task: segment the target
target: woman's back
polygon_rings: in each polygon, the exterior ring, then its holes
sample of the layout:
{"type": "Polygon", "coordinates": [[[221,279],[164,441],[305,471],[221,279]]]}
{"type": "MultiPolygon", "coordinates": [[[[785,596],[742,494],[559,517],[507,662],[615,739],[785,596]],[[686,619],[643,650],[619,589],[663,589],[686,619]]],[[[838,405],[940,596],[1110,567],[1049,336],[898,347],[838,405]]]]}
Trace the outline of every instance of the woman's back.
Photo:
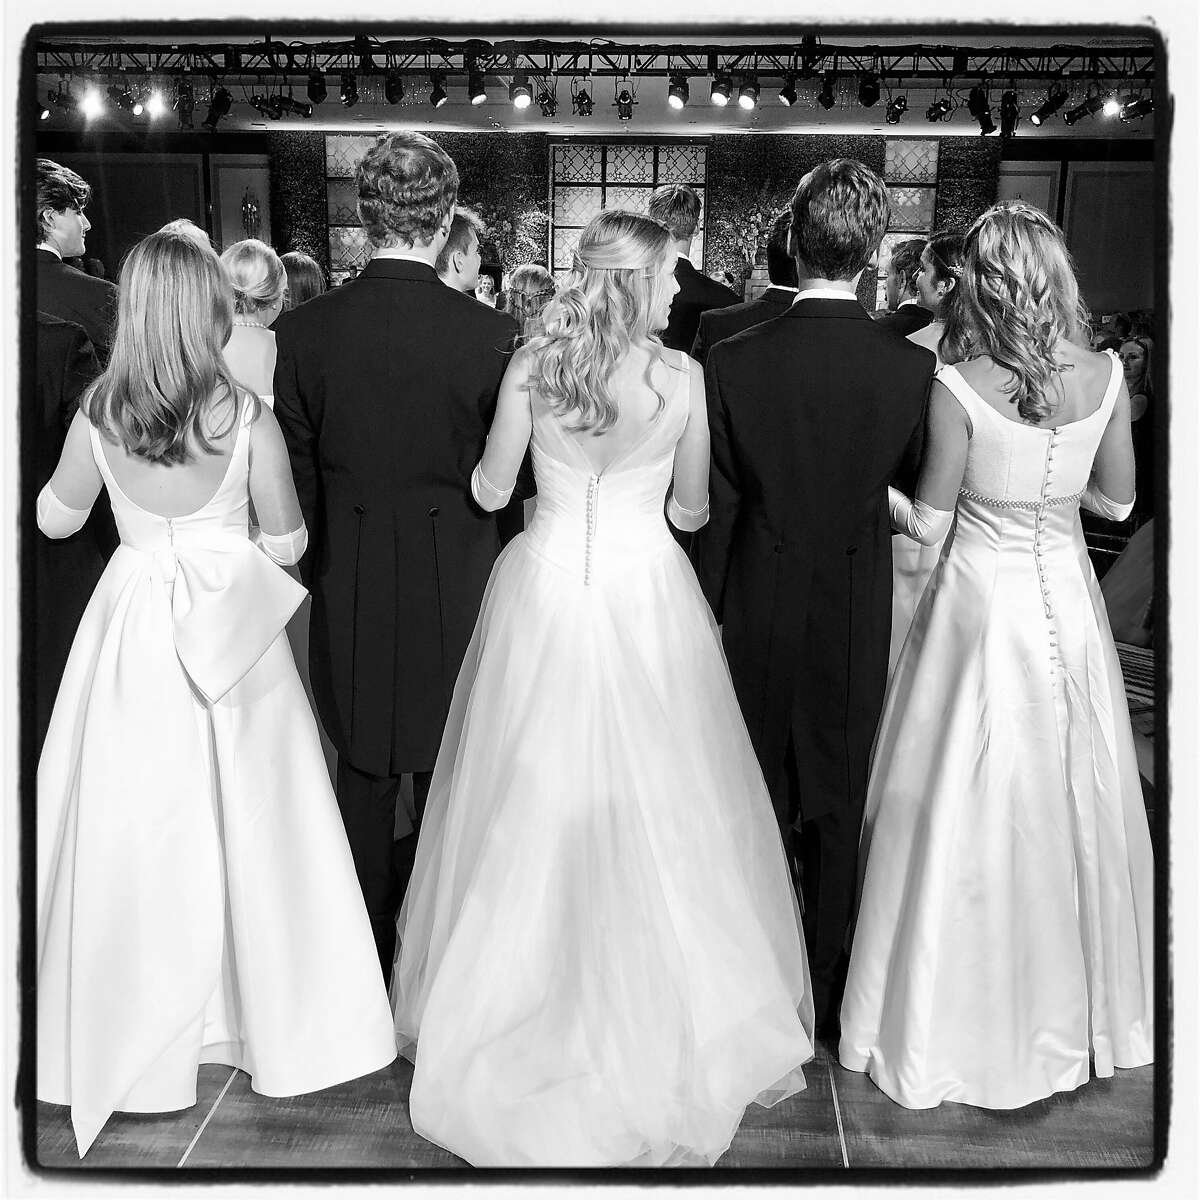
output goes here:
{"type": "Polygon", "coordinates": [[[273,378],[276,360],[276,340],[274,332],[262,325],[236,322],[224,350],[225,363],[234,379],[270,403],[273,392],[273,378]]]}

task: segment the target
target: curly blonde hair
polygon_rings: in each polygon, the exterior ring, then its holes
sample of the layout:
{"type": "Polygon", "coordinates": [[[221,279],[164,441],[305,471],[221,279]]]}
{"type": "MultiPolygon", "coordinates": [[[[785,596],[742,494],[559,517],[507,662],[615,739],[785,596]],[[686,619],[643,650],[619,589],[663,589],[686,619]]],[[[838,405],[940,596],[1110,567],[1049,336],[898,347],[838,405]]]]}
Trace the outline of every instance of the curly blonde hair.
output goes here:
{"type": "Polygon", "coordinates": [[[1060,385],[1058,376],[1071,366],[1058,361],[1056,350],[1061,340],[1080,343],[1088,337],[1089,315],[1080,295],[1074,265],[1060,230],[1042,211],[1021,201],[1003,201],[984,212],[967,232],[961,280],[950,294],[946,330],[941,344],[944,361],[953,363],[984,354],[1013,373],[1014,378],[1007,388],[1022,420],[1035,423],[1050,415],[1056,405],[1050,394],[1060,385]]]}
{"type": "Polygon", "coordinates": [[[531,357],[530,386],[546,397],[558,416],[577,415],[576,431],[591,430],[600,436],[615,424],[620,411],[608,387],[613,372],[634,342],[649,343],[652,349],[645,380],[658,397],[660,415],[666,399],[649,380],[653,366],[662,359],[662,344],[650,323],[663,308],[672,276],[666,269],[668,253],[674,259],[671,231],[659,220],[620,210],[606,210],[595,216],[581,234],[571,271],[562,289],[541,313],[546,333],[528,343],[531,357]]]}

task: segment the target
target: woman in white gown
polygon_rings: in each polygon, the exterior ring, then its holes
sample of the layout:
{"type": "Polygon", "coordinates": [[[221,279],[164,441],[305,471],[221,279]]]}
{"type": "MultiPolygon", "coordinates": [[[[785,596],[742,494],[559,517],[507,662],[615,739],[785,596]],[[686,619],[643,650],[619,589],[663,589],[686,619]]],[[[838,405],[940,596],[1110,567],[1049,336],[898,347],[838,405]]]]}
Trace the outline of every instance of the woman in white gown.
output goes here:
{"type": "MultiPolygon", "coordinates": [[[[945,329],[945,315],[953,292],[961,275],[964,239],[960,232],[934,234],[926,244],[920,257],[920,268],[915,277],[915,285],[921,304],[936,315],[930,324],[908,335],[908,340],[933,351],[939,368],[944,365],[938,348],[945,329]]],[[[889,654],[889,679],[892,674],[911,625],[917,606],[940,558],[943,545],[951,535],[948,531],[943,538],[930,545],[926,545],[902,533],[894,533],[891,543],[893,567],[892,618],[889,654]]]]}
{"type": "Polygon", "coordinates": [[[313,721],[282,630],[305,593],[277,564],[296,562],[307,542],[285,448],[273,414],[230,376],[220,355],[233,315],[230,282],[211,247],[186,232],[163,230],[133,248],[122,270],[117,331],[108,368],[83,398],[55,472],[37,500],[38,525],[53,538],[81,527],[102,486],[107,488],[121,539],[84,613],[64,672],[37,773],[38,854],[37,1097],[69,1106],[82,1157],[113,1111],[163,1112],[194,1105],[199,1063],[226,1063],[249,1072],[254,1090],[275,1097],[313,1091],[381,1069],[395,1058],[394,1034],[369,924],[313,721]],[[250,499],[262,528],[258,546],[247,538],[250,499]]]}
{"type": "Polygon", "coordinates": [[[505,504],[530,438],[538,490],[537,516],[498,558],[452,700],[400,924],[393,996],[398,1044],[415,1062],[410,1111],[416,1132],[480,1166],[705,1165],[726,1151],[748,1103],[772,1104],[805,1086],[801,1066],[813,1053],[811,999],[800,919],[770,801],[739,711],[712,617],[688,561],[668,531],[663,509],[679,528],[698,529],[707,516],[708,433],[702,377],[695,363],[658,342],[676,286],[668,231],[657,220],[606,211],[584,230],[569,281],[544,314],[547,333],[517,353],[504,380],[494,424],[472,484],[478,502],[493,511],[505,504]]]}
{"type": "Polygon", "coordinates": [[[906,1107],[925,1108],[950,1100],[999,1109],[1018,1107],[1102,1075],[1152,1062],[1153,858],[1122,679],[1100,591],[1081,534],[1079,505],[1119,520],[1133,505],[1134,475],[1128,400],[1116,356],[1086,351],[1086,319],[1062,235],[1042,212],[1014,201],[985,212],[968,234],[963,275],[943,346],[957,365],[942,368],[931,395],[925,457],[915,501],[893,496],[893,524],[927,543],[937,538],[957,511],[956,535],[922,600],[891,683],[876,744],[862,836],[863,883],[841,1020],[840,1059],[906,1107]]]}

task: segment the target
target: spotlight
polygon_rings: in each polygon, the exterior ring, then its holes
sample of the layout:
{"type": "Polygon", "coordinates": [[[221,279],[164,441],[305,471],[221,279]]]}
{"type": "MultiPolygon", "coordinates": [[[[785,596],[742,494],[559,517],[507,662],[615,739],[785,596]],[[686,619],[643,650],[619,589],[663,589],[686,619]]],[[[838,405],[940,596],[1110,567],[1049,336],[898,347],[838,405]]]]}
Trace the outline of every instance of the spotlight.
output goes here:
{"type": "Polygon", "coordinates": [[[430,79],[431,87],[428,97],[429,103],[436,109],[442,107],[448,99],[448,95],[444,87],[443,76],[439,75],[431,75],[430,79]]]}
{"type": "Polygon", "coordinates": [[[166,110],[166,104],[162,92],[157,89],[153,89],[150,93],[146,101],[146,109],[150,118],[156,118],[162,116],[166,110]]]}
{"type": "Polygon", "coordinates": [[[871,107],[879,100],[881,92],[878,76],[869,73],[862,76],[859,83],[858,92],[858,100],[863,107],[871,107]]]}
{"type": "Polygon", "coordinates": [[[295,99],[292,95],[285,96],[280,95],[274,98],[278,103],[281,112],[289,112],[307,119],[312,117],[314,109],[312,104],[295,99]]]}
{"type": "Polygon", "coordinates": [[[233,99],[231,94],[222,86],[217,86],[211,96],[207,115],[202,123],[203,127],[215,132],[220,119],[228,114],[231,108],[233,99]]]}
{"type": "Polygon", "coordinates": [[[307,87],[307,94],[310,101],[315,105],[324,102],[328,93],[324,72],[315,69],[309,75],[307,87]]]}
{"type": "Polygon", "coordinates": [[[1001,138],[1006,139],[1014,134],[1020,118],[1020,110],[1017,93],[1010,88],[1002,94],[1000,110],[1001,122],[1000,126],[1001,138]]]}
{"type": "Polygon", "coordinates": [[[985,88],[980,84],[972,88],[968,95],[968,111],[980,123],[980,136],[986,136],[996,132],[996,127],[991,116],[991,111],[985,88]]]}
{"type": "Polygon", "coordinates": [[[750,110],[756,107],[760,93],[760,89],[757,80],[752,76],[746,76],[739,89],[738,103],[740,107],[746,110],[750,110]]]}
{"type": "Polygon", "coordinates": [[[510,102],[519,110],[525,110],[532,102],[532,94],[527,75],[523,74],[518,74],[513,77],[509,90],[510,102]]]}
{"type": "Polygon", "coordinates": [[[277,102],[277,97],[267,97],[261,94],[252,94],[249,99],[250,106],[261,115],[269,117],[274,120],[279,120],[282,115],[282,108],[277,102]]]}
{"type": "Polygon", "coordinates": [[[1154,102],[1152,97],[1145,97],[1139,96],[1128,101],[1123,105],[1119,114],[1120,118],[1123,122],[1141,118],[1152,113],[1154,108],[1154,102]]]}
{"type": "Polygon", "coordinates": [[[354,74],[347,73],[341,75],[339,94],[342,105],[348,108],[355,106],[359,100],[357,80],[354,74]]]}
{"type": "Polygon", "coordinates": [[[1105,105],[1105,97],[1101,94],[1098,86],[1092,83],[1089,87],[1086,99],[1080,104],[1064,113],[1064,121],[1069,125],[1073,125],[1086,116],[1093,115],[1105,105]]]}
{"type": "Polygon", "coordinates": [[[594,102],[589,92],[585,88],[581,88],[572,94],[572,107],[575,114],[582,117],[591,117],[593,112],[594,102]]]}
{"type": "Polygon", "coordinates": [[[826,110],[831,109],[836,102],[835,87],[836,77],[832,71],[826,71],[823,76],[822,86],[817,98],[821,106],[826,110]]]}
{"type": "Polygon", "coordinates": [[[885,117],[886,124],[898,125],[908,107],[906,96],[902,95],[889,100],[886,108],[885,117]]]}
{"type": "Polygon", "coordinates": [[[1123,107],[1123,103],[1114,93],[1107,98],[1103,106],[1103,114],[1107,117],[1111,118],[1119,115],[1123,107]]]}
{"type": "Polygon", "coordinates": [[[613,103],[617,110],[618,119],[622,121],[630,121],[633,116],[633,107],[637,102],[628,89],[622,89],[613,103]]]}
{"type": "Polygon", "coordinates": [[[477,106],[486,102],[486,91],[484,74],[474,68],[469,71],[468,80],[468,95],[471,104],[477,106]]]}
{"type": "Polygon", "coordinates": [[[1068,91],[1063,83],[1055,81],[1048,90],[1046,99],[1030,117],[1031,123],[1035,126],[1041,126],[1046,120],[1060,109],[1068,97],[1068,91]]]}
{"type": "Polygon", "coordinates": [[[395,105],[403,99],[405,92],[404,79],[402,74],[397,70],[393,70],[388,73],[385,81],[384,90],[386,100],[388,104],[395,105]]]}
{"type": "Polygon", "coordinates": [[[135,116],[142,116],[145,107],[140,97],[134,95],[131,112],[135,116]]]}
{"type": "Polygon", "coordinates": [[[194,94],[191,82],[187,77],[181,77],[176,86],[176,92],[172,107],[178,114],[180,129],[193,129],[194,94]]]}
{"type": "Polygon", "coordinates": [[[796,77],[793,75],[788,75],[783,86],[780,90],[779,95],[780,102],[789,107],[793,106],[797,102],[796,77]]]}
{"type": "Polygon", "coordinates": [[[931,122],[936,122],[948,119],[953,107],[952,101],[947,97],[942,97],[933,101],[926,110],[926,119],[931,122]]]}
{"type": "Polygon", "coordinates": [[[53,107],[65,110],[73,110],[76,106],[68,84],[65,89],[61,81],[56,91],[47,93],[47,99],[53,107]]]}
{"type": "Polygon", "coordinates": [[[688,79],[684,74],[677,73],[670,76],[668,92],[668,105],[677,110],[682,109],[688,102],[690,91],[688,79]]]}
{"type": "Polygon", "coordinates": [[[43,121],[50,117],[50,109],[34,96],[34,104],[36,111],[36,120],[43,121]]]}
{"type": "Polygon", "coordinates": [[[710,100],[713,105],[724,108],[728,103],[732,94],[732,80],[730,74],[717,74],[714,78],[710,91],[710,100]]]}
{"type": "Polygon", "coordinates": [[[86,118],[91,119],[99,116],[103,111],[103,102],[99,92],[95,87],[88,87],[78,105],[86,118]]]}
{"type": "Polygon", "coordinates": [[[542,116],[548,118],[552,118],[556,115],[557,109],[557,100],[556,95],[545,87],[541,87],[536,98],[536,101],[541,111],[542,116]]]}

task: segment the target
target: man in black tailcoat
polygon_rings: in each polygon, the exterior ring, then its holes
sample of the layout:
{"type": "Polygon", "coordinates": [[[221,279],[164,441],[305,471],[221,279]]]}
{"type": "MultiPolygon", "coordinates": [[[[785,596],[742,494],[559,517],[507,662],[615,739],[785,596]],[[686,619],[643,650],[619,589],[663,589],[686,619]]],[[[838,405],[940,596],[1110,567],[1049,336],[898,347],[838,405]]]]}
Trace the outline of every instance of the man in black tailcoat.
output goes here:
{"type": "Polygon", "coordinates": [[[905,337],[929,325],[934,318],[933,312],[922,305],[916,286],[916,278],[920,271],[922,253],[927,243],[925,238],[908,239],[893,246],[887,264],[885,276],[885,296],[888,310],[876,315],[875,319],[879,327],[905,337]]]}
{"type": "Polygon", "coordinates": [[[451,695],[499,544],[495,519],[474,505],[469,475],[482,455],[516,322],[439,281],[434,263],[448,236],[459,186],[456,165],[435,142],[417,132],[400,132],[382,136],[356,168],[359,217],[376,253],[357,278],[295,309],[278,331],[274,395],[311,541],[302,572],[312,591],[310,663],[313,692],[326,731],[338,752],[337,794],[386,979],[393,964],[396,915],[410,872],[415,831],[393,848],[393,825],[401,774],[412,772],[418,818],[427,792],[451,695]]]}
{"type": "Polygon", "coordinates": [[[799,274],[798,299],[783,315],[716,343],[709,353],[706,375],[712,443],[711,518],[697,548],[701,582],[720,623],[734,684],[786,838],[798,830],[806,927],[818,1028],[832,1035],[845,967],[843,945],[853,903],[858,843],[872,742],[885,690],[891,611],[891,557],[887,491],[919,429],[935,363],[932,354],[877,327],[854,295],[863,270],[873,266],[890,211],[886,187],[876,174],[852,159],[823,163],[801,180],[792,202],[791,248],[799,274]]]}
{"type": "Polygon", "coordinates": [[[757,298],[724,308],[708,310],[700,315],[698,331],[690,355],[704,366],[710,348],[717,342],[738,332],[783,314],[795,300],[797,291],[796,266],[788,248],[791,217],[790,208],[784,208],[773,218],[766,249],[768,277],[771,285],[757,298]]]}
{"type": "Polygon", "coordinates": [[[701,312],[738,303],[741,298],[728,288],[698,271],[689,259],[690,247],[700,218],[700,200],[694,189],[682,184],[671,184],[655,189],[649,202],[649,214],[667,225],[670,230],[677,256],[675,275],[679,290],[672,300],[668,324],[661,337],[665,347],[689,352],[695,339],[701,312]]]}
{"type": "Polygon", "coordinates": [[[102,365],[106,363],[114,331],[117,307],[117,287],[109,281],[90,275],[63,261],[84,254],[86,233],[92,227],[83,211],[91,196],[91,188],[77,173],[48,159],[40,158],[36,162],[37,311],[77,324],[85,330],[102,365]]]}

